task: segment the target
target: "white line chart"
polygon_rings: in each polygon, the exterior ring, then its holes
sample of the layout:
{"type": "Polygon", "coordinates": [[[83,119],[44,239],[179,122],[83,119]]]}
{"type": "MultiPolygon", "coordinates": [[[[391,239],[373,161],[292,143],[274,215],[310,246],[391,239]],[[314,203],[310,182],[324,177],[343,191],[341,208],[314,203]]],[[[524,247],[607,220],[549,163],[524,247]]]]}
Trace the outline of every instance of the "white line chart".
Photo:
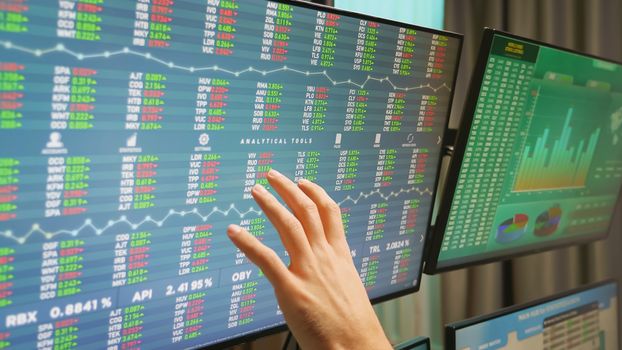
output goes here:
{"type": "Polygon", "coordinates": [[[162,227],[166,222],[173,217],[183,217],[193,215],[205,222],[212,216],[216,214],[220,214],[227,217],[231,212],[235,212],[241,219],[250,214],[260,215],[262,212],[251,207],[245,211],[240,211],[232,204],[228,209],[224,210],[215,207],[206,214],[202,214],[197,207],[187,211],[182,211],[170,210],[162,219],[158,220],[148,216],[137,222],[131,222],[126,216],[122,216],[118,219],[108,221],[106,225],[102,227],[97,227],[90,219],[86,219],[82,225],[75,229],[71,230],[60,230],[53,232],[46,231],[37,224],[33,224],[32,228],[23,236],[19,237],[14,235],[11,231],[7,231],[0,233],[3,236],[14,240],[20,244],[24,244],[30,237],[36,233],[43,235],[48,240],[60,235],[70,235],[76,237],[83,231],[90,228],[97,236],[104,234],[110,228],[121,224],[125,224],[134,231],[146,224],[151,223],[158,227],[162,227]]]}
{"type": "Polygon", "coordinates": [[[351,85],[363,88],[371,81],[383,83],[388,83],[395,91],[406,91],[428,89],[434,92],[444,89],[451,92],[451,87],[444,83],[436,87],[429,84],[423,84],[418,86],[406,87],[400,87],[393,83],[388,76],[380,78],[369,75],[362,83],[353,82],[351,79],[340,81],[335,80],[328,74],[326,70],[313,72],[294,69],[287,66],[270,70],[261,70],[251,67],[238,71],[233,71],[214,65],[201,67],[187,66],[181,66],[171,61],[167,61],[154,56],[150,53],[136,51],[126,47],[119,50],[111,51],[105,51],[100,53],[86,54],[73,51],[60,44],[44,49],[33,49],[18,45],[8,41],[0,41],[0,46],[5,49],[18,51],[39,57],[54,53],[65,53],[79,60],[83,60],[98,59],[102,58],[107,59],[116,56],[124,55],[141,57],[147,60],[153,61],[169,68],[193,73],[207,71],[216,71],[232,75],[238,77],[243,74],[254,73],[264,76],[271,74],[285,71],[307,76],[323,76],[334,85],[351,85]]]}
{"type": "Polygon", "coordinates": [[[422,189],[415,188],[403,189],[403,188],[396,192],[391,192],[387,195],[385,195],[378,189],[370,192],[364,193],[362,192],[355,198],[348,196],[339,202],[338,203],[340,206],[347,202],[352,202],[355,206],[361,199],[366,199],[372,196],[377,195],[384,200],[388,200],[392,198],[396,198],[403,194],[407,194],[415,192],[421,196],[426,195],[424,194],[432,195],[432,191],[428,188],[422,189]]]}
{"type": "MultiPolygon", "coordinates": [[[[156,219],[148,215],[140,221],[132,222],[124,215],[115,220],[110,220],[104,225],[99,227],[94,224],[91,219],[86,219],[83,224],[74,229],[66,229],[50,232],[45,230],[36,223],[32,225],[31,229],[22,236],[18,236],[13,232],[9,230],[5,231],[0,231],[0,236],[10,239],[19,244],[25,244],[32,235],[39,234],[49,240],[61,235],[67,235],[76,237],[85,230],[92,230],[98,237],[111,228],[122,224],[133,230],[135,230],[147,224],[152,224],[157,227],[162,227],[170,218],[177,217],[195,216],[205,223],[211,216],[218,214],[226,217],[232,214],[236,214],[242,219],[249,215],[260,216],[263,212],[252,207],[244,211],[240,211],[233,203],[226,209],[221,209],[215,206],[209,211],[205,213],[201,213],[197,207],[187,211],[179,211],[171,209],[165,216],[160,219],[156,219]]],[[[402,189],[396,192],[391,192],[385,195],[378,189],[365,193],[361,192],[358,196],[354,197],[348,196],[338,203],[340,206],[347,202],[351,202],[356,205],[361,200],[374,196],[378,196],[384,200],[388,200],[392,198],[396,198],[403,194],[416,193],[422,196],[427,194],[431,196],[433,191],[428,188],[422,189],[414,188],[402,189]]]]}

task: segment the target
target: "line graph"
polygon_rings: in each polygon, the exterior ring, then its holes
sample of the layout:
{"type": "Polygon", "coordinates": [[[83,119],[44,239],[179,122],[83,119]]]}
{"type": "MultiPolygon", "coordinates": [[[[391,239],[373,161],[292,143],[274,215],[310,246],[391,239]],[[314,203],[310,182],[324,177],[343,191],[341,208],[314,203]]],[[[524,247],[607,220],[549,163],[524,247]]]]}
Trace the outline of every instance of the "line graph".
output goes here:
{"type": "Polygon", "coordinates": [[[426,188],[422,190],[418,188],[414,188],[404,189],[403,188],[396,192],[391,192],[385,196],[379,189],[375,190],[365,193],[361,192],[356,198],[349,196],[346,197],[338,203],[340,206],[349,201],[356,205],[362,199],[366,199],[372,196],[377,195],[384,200],[388,200],[394,197],[397,198],[402,194],[406,194],[410,193],[415,192],[422,196],[426,194],[432,195],[432,190],[426,188]]]}
{"type": "MultiPolygon", "coordinates": [[[[110,220],[104,225],[99,227],[93,223],[91,219],[85,219],[84,223],[75,229],[66,229],[55,231],[47,231],[36,223],[24,234],[19,236],[10,230],[0,231],[0,236],[10,239],[19,244],[25,244],[32,235],[39,234],[49,240],[61,235],[68,235],[76,237],[85,230],[92,230],[98,237],[113,227],[120,225],[125,225],[133,230],[135,230],[147,224],[152,224],[157,227],[161,227],[170,219],[174,217],[183,217],[192,215],[198,217],[201,221],[205,222],[214,215],[218,214],[226,217],[233,213],[243,218],[249,215],[260,216],[263,212],[252,207],[244,211],[240,211],[233,203],[227,209],[223,210],[218,207],[214,207],[206,213],[203,213],[196,207],[190,210],[184,211],[180,211],[172,209],[162,218],[158,219],[148,216],[139,221],[133,222],[124,215],[115,220],[110,220]]],[[[347,202],[351,202],[356,205],[359,201],[374,196],[378,196],[384,200],[388,200],[392,198],[396,198],[403,194],[416,193],[420,195],[432,195],[432,191],[429,188],[421,189],[415,187],[397,191],[393,191],[388,194],[384,194],[379,190],[375,190],[367,192],[362,192],[357,196],[353,197],[349,196],[338,202],[340,206],[347,202]]]]}
{"type": "Polygon", "coordinates": [[[105,58],[106,59],[116,56],[125,55],[141,57],[147,60],[150,60],[172,69],[176,69],[193,73],[205,71],[216,71],[236,76],[236,77],[248,73],[253,73],[260,74],[264,76],[271,74],[285,71],[307,76],[323,76],[335,86],[347,84],[363,88],[371,81],[383,83],[388,83],[394,90],[401,91],[407,91],[425,89],[429,89],[435,92],[444,89],[451,91],[450,87],[444,83],[436,87],[429,84],[423,84],[418,86],[406,87],[399,87],[387,76],[381,78],[369,76],[361,83],[357,83],[350,79],[341,81],[334,80],[325,70],[316,72],[299,70],[285,66],[271,70],[262,70],[251,67],[238,71],[229,70],[215,65],[199,67],[189,66],[181,66],[171,61],[167,61],[154,56],[150,53],[141,52],[125,47],[119,50],[111,51],[105,51],[100,53],[86,54],[73,51],[60,44],[44,49],[33,49],[18,45],[8,41],[0,41],[0,46],[6,49],[18,51],[30,54],[36,57],[41,57],[53,53],[65,53],[79,60],[84,60],[105,58]]]}
{"type": "Polygon", "coordinates": [[[90,228],[97,236],[104,234],[110,228],[121,224],[125,224],[132,229],[135,230],[148,223],[154,224],[158,227],[162,227],[166,221],[173,217],[184,217],[190,215],[198,216],[205,223],[212,215],[219,214],[227,216],[232,212],[237,213],[241,219],[252,213],[259,215],[263,212],[252,207],[245,211],[240,211],[232,204],[228,209],[222,210],[216,207],[206,214],[202,214],[197,207],[187,211],[178,211],[171,209],[166,216],[159,220],[154,219],[150,216],[147,216],[139,222],[131,222],[126,216],[122,216],[118,219],[108,221],[107,224],[101,227],[97,227],[90,219],[86,219],[82,225],[75,229],[71,230],[62,230],[51,232],[46,231],[37,224],[33,224],[32,228],[24,235],[20,237],[15,235],[10,231],[1,232],[0,235],[14,240],[20,244],[24,244],[33,234],[38,233],[42,235],[47,239],[52,239],[57,236],[62,235],[67,235],[76,236],[83,231],[90,228]]]}

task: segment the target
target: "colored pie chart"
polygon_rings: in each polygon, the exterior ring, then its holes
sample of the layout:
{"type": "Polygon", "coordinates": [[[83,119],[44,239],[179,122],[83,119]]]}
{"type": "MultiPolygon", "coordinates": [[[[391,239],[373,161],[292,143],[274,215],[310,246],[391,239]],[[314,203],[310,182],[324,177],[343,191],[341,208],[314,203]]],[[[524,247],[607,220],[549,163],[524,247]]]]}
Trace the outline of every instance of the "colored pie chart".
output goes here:
{"type": "Polygon", "coordinates": [[[548,236],[552,234],[556,231],[559,226],[561,219],[562,211],[558,204],[555,205],[539,215],[536,220],[534,234],[541,237],[548,236]]]}
{"type": "Polygon", "coordinates": [[[508,243],[518,239],[526,232],[528,221],[529,219],[527,215],[523,214],[517,214],[512,218],[508,219],[502,222],[499,226],[497,231],[496,240],[499,243],[508,243]]]}

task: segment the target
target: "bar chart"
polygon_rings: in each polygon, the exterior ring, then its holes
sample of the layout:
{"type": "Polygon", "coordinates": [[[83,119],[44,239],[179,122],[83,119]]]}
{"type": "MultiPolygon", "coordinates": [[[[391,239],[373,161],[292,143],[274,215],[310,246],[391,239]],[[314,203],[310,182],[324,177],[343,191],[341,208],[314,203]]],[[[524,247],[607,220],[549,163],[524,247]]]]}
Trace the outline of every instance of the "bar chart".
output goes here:
{"type": "Polygon", "coordinates": [[[582,139],[573,145],[570,139],[575,131],[571,125],[575,108],[569,107],[565,119],[559,138],[555,139],[551,136],[551,128],[545,128],[534,144],[526,145],[523,151],[516,175],[513,192],[519,192],[549,190],[580,188],[585,187],[589,170],[593,160],[597,144],[601,133],[600,129],[594,130],[586,139],[582,139]]]}

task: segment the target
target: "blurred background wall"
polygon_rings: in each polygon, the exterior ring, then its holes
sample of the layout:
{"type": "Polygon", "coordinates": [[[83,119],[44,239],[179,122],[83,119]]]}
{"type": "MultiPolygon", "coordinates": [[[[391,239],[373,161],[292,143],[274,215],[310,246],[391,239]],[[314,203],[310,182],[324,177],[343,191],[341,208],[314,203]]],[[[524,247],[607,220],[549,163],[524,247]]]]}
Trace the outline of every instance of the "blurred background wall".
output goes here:
{"type": "MultiPolygon", "coordinates": [[[[622,283],[622,203],[618,203],[615,222],[608,238],[600,242],[527,256],[502,263],[495,263],[423,278],[421,292],[377,305],[376,310],[390,339],[395,343],[420,335],[431,336],[434,350],[443,346],[443,324],[494,311],[508,305],[530,301],[595,281],[613,277],[622,283]]],[[[465,44],[450,124],[454,129],[459,126],[465,95],[477,54],[483,26],[491,27],[622,62],[622,0],[376,0],[319,0],[314,1],[347,9],[425,26],[444,29],[465,34],[465,44]]],[[[285,338],[285,334],[278,334],[235,348],[240,349],[278,349],[285,338]]]]}

